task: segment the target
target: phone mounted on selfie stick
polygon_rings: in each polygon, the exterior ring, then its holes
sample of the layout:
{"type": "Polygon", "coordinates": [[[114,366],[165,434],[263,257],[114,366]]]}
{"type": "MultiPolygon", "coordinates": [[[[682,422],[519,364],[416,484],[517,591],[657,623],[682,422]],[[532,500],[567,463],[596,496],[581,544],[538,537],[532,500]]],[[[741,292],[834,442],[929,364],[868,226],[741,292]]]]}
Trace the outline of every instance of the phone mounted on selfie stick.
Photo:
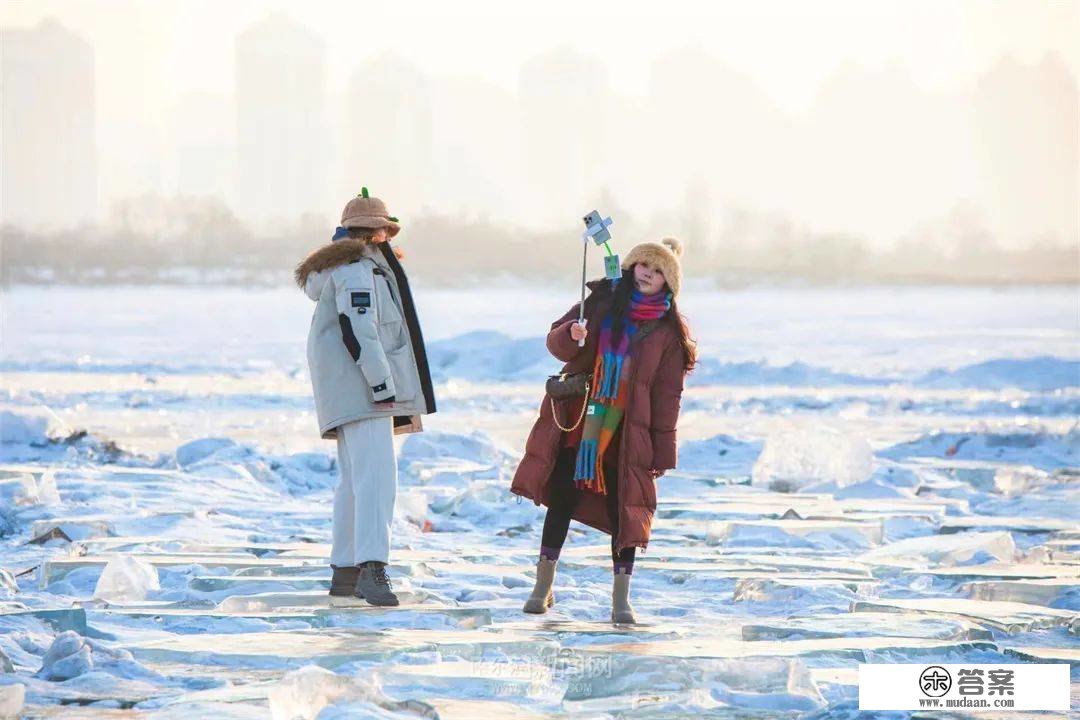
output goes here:
{"type": "MultiPolygon", "coordinates": [[[[587,253],[590,239],[598,246],[603,246],[607,253],[605,260],[605,274],[607,278],[615,280],[622,276],[618,255],[612,252],[609,243],[611,235],[608,229],[614,222],[610,217],[602,218],[598,211],[594,210],[582,218],[586,228],[582,236],[583,244],[583,257],[581,287],[581,302],[579,308],[579,324],[585,327],[584,309],[586,278],[587,253]]],[[[585,339],[581,339],[577,342],[580,348],[585,345],[585,339]]]]}

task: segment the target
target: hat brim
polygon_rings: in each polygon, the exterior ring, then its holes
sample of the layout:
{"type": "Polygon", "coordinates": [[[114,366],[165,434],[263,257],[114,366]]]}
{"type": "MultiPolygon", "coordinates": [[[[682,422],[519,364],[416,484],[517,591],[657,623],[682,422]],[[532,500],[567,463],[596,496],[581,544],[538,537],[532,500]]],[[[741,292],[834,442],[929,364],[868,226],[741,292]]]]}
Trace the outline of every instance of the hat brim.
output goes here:
{"type": "Polygon", "coordinates": [[[342,227],[349,228],[355,228],[376,229],[384,227],[388,228],[390,237],[394,237],[399,233],[401,228],[399,224],[386,218],[377,216],[355,216],[342,221],[342,227]]]}

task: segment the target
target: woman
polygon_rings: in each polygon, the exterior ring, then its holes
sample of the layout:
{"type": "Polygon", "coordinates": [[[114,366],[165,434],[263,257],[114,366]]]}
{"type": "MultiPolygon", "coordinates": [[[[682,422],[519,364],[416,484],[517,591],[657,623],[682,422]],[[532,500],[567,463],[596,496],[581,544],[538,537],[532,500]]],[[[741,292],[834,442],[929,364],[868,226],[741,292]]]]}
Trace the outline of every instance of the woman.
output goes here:
{"type": "Polygon", "coordinates": [[[510,490],[547,507],[534,588],[523,611],[543,614],[554,602],[552,588],[557,560],[572,518],[610,534],[613,566],[612,623],[636,622],[628,595],[636,548],[646,548],[656,505],[655,479],[676,465],[676,427],[685,375],[696,363],[696,350],[686,323],[674,304],[681,285],[681,242],[667,237],[660,243],[642,243],[633,248],[622,263],[623,275],[619,281],[599,280],[588,283],[591,292],[585,301],[586,325],[578,324],[578,304],[553,323],[546,339],[549,352],[565,363],[562,373],[592,373],[587,408],[583,408],[585,397],[553,403],[546,393],[510,490]],[[567,431],[584,412],[584,419],[571,431],[567,431]]]}
{"type": "Polygon", "coordinates": [[[308,337],[307,354],[320,432],[323,438],[336,440],[341,477],[334,498],[331,597],[358,597],[374,605],[398,605],[385,569],[389,560],[390,530],[396,496],[397,479],[393,434],[421,431],[420,415],[437,411],[424,342],[410,288],[396,249],[388,241],[401,230],[395,218],[388,215],[383,201],[369,196],[366,188],[346,205],[335,239],[312,253],[296,268],[295,280],[316,305],[308,337]]]}

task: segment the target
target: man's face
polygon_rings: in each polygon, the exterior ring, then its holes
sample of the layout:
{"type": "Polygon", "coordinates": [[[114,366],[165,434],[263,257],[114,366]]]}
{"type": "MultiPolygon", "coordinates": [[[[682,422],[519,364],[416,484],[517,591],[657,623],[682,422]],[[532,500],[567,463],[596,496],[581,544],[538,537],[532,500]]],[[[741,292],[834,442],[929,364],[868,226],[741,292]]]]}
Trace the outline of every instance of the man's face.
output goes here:
{"type": "Polygon", "coordinates": [[[658,268],[642,262],[635,263],[634,275],[635,287],[642,293],[648,295],[654,294],[660,291],[663,287],[666,281],[663,272],[658,268]]]}

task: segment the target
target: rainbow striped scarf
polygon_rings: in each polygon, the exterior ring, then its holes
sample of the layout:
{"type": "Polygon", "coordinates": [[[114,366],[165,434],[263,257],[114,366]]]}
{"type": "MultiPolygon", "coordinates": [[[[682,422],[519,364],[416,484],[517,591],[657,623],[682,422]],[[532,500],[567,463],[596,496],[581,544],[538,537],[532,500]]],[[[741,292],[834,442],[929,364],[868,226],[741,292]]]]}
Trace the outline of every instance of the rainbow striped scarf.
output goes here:
{"type": "Polygon", "coordinates": [[[575,464],[575,482],[580,489],[602,495],[607,494],[603,469],[603,456],[618,429],[626,408],[631,364],[631,342],[638,332],[640,323],[661,318],[670,307],[671,294],[663,291],[647,296],[634,288],[631,295],[623,332],[616,345],[612,337],[613,313],[609,314],[601,320],[598,347],[582,438],[575,464]]]}

